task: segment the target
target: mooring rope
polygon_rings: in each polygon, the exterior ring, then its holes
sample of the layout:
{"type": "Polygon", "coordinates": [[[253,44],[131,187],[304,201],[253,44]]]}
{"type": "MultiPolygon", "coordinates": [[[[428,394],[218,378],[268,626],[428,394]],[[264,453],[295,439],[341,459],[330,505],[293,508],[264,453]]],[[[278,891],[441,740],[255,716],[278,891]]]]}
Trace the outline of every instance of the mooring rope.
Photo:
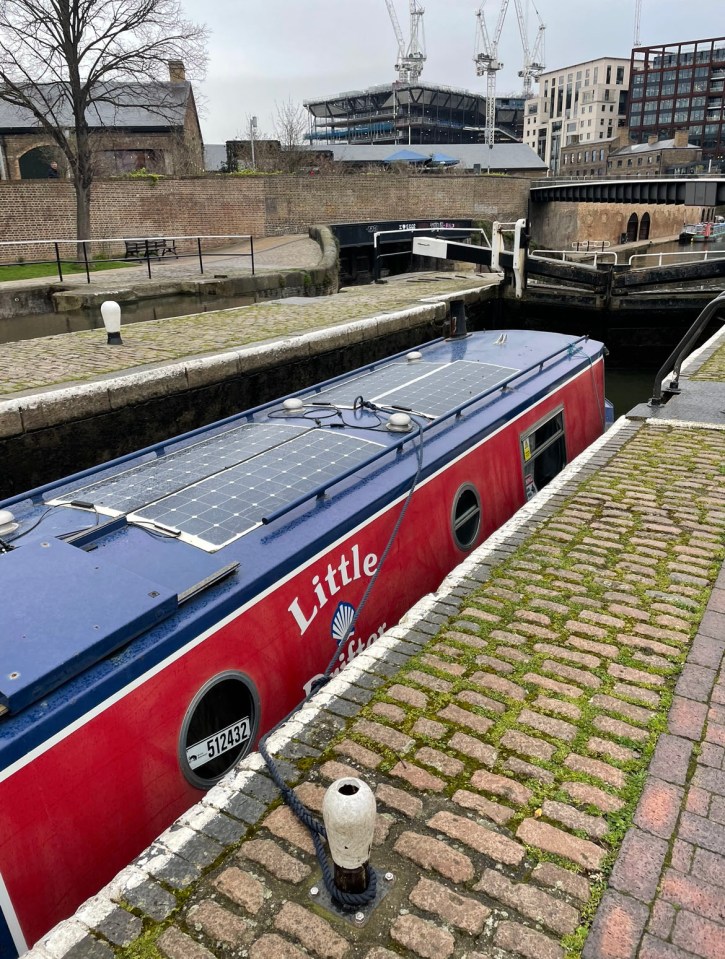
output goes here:
{"type": "Polygon", "coordinates": [[[332,672],[338,661],[338,650],[349,638],[365,605],[396,538],[421,475],[423,464],[423,438],[422,425],[417,423],[418,429],[416,452],[417,468],[405,500],[374,574],[370,579],[362,598],[347,629],[326,669],[311,685],[309,694],[295,708],[260,739],[258,749],[268,768],[271,776],[285,800],[297,817],[310,830],[326,889],[332,900],[342,906],[349,908],[359,907],[374,901],[377,893],[377,878],[375,870],[368,864],[366,868],[368,883],[366,889],[360,893],[344,892],[335,885],[333,873],[322,841],[328,837],[325,825],[313,816],[290,787],[286,784],[266,746],[266,741],[279,727],[290,719],[320,689],[329,682],[332,672]]]}

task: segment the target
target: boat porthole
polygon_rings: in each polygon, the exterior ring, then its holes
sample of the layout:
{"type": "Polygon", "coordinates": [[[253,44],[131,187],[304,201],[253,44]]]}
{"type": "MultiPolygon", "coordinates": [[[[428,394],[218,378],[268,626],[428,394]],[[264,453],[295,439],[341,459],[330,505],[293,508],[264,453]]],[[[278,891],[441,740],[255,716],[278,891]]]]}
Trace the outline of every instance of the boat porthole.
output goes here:
{"type": "Polygon", "coordinates": [[[471,484],[465,484],[458,489],[454,498],[451,516],[451,525],[453,537],[456,544],[461,550],[468,550],[474,545],[480,529],[481,521],[481,501],[477,489],[471,484]]]}
{"type": "Polygon", "coordinates": [[[197,693],[186,712],[182,725],[179,741],[179,762],[185,778],[197,788],[208,789],[220,780],[250,749],[255,740],[259,718],[259,700],[257,692],[249,678],[237,671],[227,671],[212,678],[197,693]]]}

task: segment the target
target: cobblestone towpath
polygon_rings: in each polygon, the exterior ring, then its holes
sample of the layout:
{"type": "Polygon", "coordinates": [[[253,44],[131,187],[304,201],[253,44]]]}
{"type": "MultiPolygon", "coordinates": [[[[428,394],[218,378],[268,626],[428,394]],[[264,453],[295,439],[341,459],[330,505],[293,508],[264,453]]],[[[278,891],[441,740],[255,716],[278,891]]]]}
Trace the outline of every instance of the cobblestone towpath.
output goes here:
{"type": "Polygon", "coordinates": [[[725,955],[725,599],[725,430],[671,419],[621,420],[599,443],[573,464],[403,620],[311,700],[268,743],[282,774],[308,809],[319,816],[324,790],[338,777],[359,776],[373,789],[379,809],[371,859],[384,894],[377,907],[343,917],[327,906],[310,836],[283,801],[260,756],[254,753],[107,887],[33,949],[32,958],[203,959],[241,957],[252,959],[514,959],[722,959],[725,955]]]}

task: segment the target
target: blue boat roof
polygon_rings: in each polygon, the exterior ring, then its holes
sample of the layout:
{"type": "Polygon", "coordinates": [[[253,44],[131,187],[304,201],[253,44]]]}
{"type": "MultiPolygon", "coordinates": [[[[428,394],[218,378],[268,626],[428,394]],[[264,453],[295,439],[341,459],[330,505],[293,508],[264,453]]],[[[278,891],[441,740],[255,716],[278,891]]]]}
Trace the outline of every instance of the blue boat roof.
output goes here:
{"type": "Polygon", "coordinates": [[[14,714],[100,662],[136,637],[168,634],[190,596],[202,604],[229,600],[232,578],[238,606],[240,588],[249,599],[293,569],[409,487],[417,468],[416,447],[424,442],[423,476],[433,473],[471,441],[498,427],[596,359],[604,348],[599,342],[557,334],[525,331],[492,331],[458,339],[440,340],[222,421],[4,502],[0,507],[13,510],[18,529],[5,537],[12,548],[0,556],[10,628],[0,635],[0,708],[14,714]],[[395,414],[410,418],[410,430],[390,429],[395,414]],[[209,586],[224,585],[209,599],[209,586]],[[47,602],[34,601],[41,592],[47,602]]]}

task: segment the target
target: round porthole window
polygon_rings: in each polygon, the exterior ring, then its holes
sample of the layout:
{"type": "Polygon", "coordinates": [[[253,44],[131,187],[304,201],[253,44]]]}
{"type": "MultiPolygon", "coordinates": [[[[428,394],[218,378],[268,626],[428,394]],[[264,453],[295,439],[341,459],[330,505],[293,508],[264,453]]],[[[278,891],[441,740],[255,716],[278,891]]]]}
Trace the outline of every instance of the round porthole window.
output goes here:
{"type": "Polygon", "coordinates": [[[186,712],[179,739],[179,760],[183,774],[192,785],[204,789],[210,788],[224,776],[250,749],[255,739],[259,718],[259,702],[256,690],[248,678],[239,672],[229,671],[215,676],[200,689],[186,712]]]}
{"type": "Polygon", "coordinates": [[[475,542],[479,532],[481,523],[481,503],[479,493],[472,484],[465,484],[459,488],[454,498],[451,519],[453,537],[456,544],[461,550],[469,550],[475,542]]]}

